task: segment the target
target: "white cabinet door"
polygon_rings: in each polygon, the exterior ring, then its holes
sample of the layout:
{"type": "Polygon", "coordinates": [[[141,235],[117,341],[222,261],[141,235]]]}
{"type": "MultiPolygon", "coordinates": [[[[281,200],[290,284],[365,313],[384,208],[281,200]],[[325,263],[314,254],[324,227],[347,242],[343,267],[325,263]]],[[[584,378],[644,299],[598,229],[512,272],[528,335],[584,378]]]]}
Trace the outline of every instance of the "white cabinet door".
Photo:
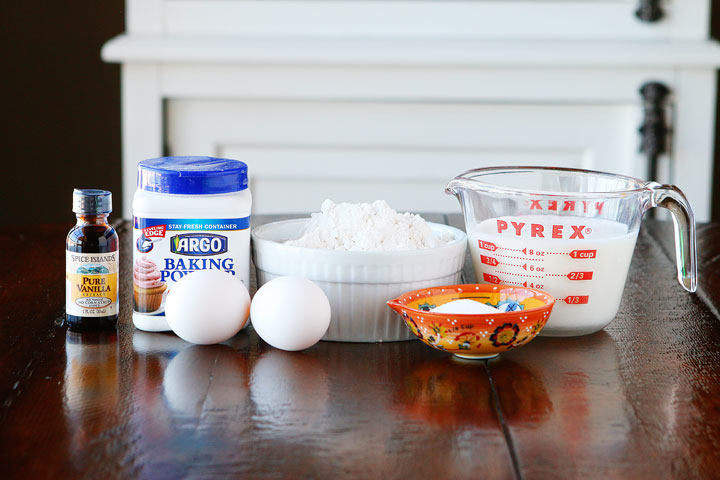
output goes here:
{"type": "Polygon", "coordinates": [[[643,0],[448,0],[436,1],[414,0],[128,0],[128,28],[131,33],[149,33],[193,35],[313,36],[417,38],[505,38],[528,39],[558,38],[637,39],[705,39],[707,35],[709,0],[667,0],[660,2],[663,14],[659,21],[651,23],[641,21],[635,14],[643,0]]]}
{"type": "Polygon", "coordinates": [[[395,209],[414,211],[459,211],[456,200],[444,194],[444,185],[455,175],[472,168],[494,165],[550,165],[598,169],[643,177],[646,163],[637,155],[640,112],[636,104],[581,105],[479,104],[380,102],[170,100],[168,104],[167,143],[171,154],[224,156],[245,161],[249,167],[255,214],[317,211],[326,197],[337,201],[364,202],[385,198],[395,209]]]}

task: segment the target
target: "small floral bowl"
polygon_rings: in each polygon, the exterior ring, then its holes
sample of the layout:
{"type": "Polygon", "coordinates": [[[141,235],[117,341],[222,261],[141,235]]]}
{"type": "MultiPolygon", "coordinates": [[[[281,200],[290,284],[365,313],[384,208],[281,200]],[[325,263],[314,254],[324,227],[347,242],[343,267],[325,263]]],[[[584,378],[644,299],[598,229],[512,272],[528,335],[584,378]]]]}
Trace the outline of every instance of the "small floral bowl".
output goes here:
{"type": "Polygon", "coordinates": [[[502,285],[478,284],[467,284],[430,288],[409,292],[387,302],[388,306],[400,314],[406,324],[419,339],[433,348],[452,353],[458,357],[470,359],[487,359],[514,348],[524,345],[533,339],[545,325],[555,302],[551,295],[535,289],[502,285]],[[432,313],[433,308],[458,299],[471,299],[498,308],[498,313],[475,314],[432,313]]]}

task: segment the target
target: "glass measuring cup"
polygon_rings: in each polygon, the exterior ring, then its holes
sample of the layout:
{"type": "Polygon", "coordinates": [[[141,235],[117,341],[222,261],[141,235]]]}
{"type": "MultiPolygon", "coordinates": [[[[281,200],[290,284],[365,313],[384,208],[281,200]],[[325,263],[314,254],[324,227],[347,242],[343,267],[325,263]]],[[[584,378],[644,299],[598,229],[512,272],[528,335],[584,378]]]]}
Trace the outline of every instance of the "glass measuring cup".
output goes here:
{"type": "Polygon", "coordinates": [[[446,193],[456,195],[462,207],[473,263],[479,282],[529,287],[546,291],[556,298],[556,306],[541,334],[547,336],[572,336],[588,334],[601,330],[616,316],[643,214],[652,207],[665,207],[671,212],[675,229],[676,263],[679,283],[689,292],[696,291],[696,238],[694,216],[688,200],[677,187],[615,174],[577,169],[546,167],[490,167],[471,170],[460,174],[447,184],[446,193]]]}

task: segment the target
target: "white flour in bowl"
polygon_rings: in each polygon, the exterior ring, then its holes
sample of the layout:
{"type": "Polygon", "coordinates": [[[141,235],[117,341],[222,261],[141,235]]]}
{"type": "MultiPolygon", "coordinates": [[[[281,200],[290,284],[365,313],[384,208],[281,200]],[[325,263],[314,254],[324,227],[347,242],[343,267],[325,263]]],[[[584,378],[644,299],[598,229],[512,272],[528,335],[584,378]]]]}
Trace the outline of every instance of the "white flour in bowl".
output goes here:
{"type": "Polygon", "coordinates": [[[287,245],[319,249],[357,251],[396,251],[415,250],[436,247],[447,243],[452,240],[452,235],[444,232],[434,235],[426,221],[418,215],[407,213],[399,214],[382,199],[371,203],[355,204],[343,203],[337,204],[328,199],[321,204],[321,213],[313,213],[299,239],[285,241],[287,245]]]}

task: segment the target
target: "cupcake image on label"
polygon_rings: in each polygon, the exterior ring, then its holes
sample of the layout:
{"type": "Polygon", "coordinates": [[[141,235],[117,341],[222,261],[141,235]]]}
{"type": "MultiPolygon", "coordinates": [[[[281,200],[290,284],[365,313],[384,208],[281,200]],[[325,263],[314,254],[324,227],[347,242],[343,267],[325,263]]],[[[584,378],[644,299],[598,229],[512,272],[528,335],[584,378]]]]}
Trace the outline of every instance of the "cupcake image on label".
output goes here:
{"type": "Polygon", "coordinates": [[[160,309],[165,291],[167,290],[167,283],[161,279],[161,273],[156,263],[144,256],[135,260],[133,275],[134,304],[134,310],[138,312],[154,312],[160,309]]]}

